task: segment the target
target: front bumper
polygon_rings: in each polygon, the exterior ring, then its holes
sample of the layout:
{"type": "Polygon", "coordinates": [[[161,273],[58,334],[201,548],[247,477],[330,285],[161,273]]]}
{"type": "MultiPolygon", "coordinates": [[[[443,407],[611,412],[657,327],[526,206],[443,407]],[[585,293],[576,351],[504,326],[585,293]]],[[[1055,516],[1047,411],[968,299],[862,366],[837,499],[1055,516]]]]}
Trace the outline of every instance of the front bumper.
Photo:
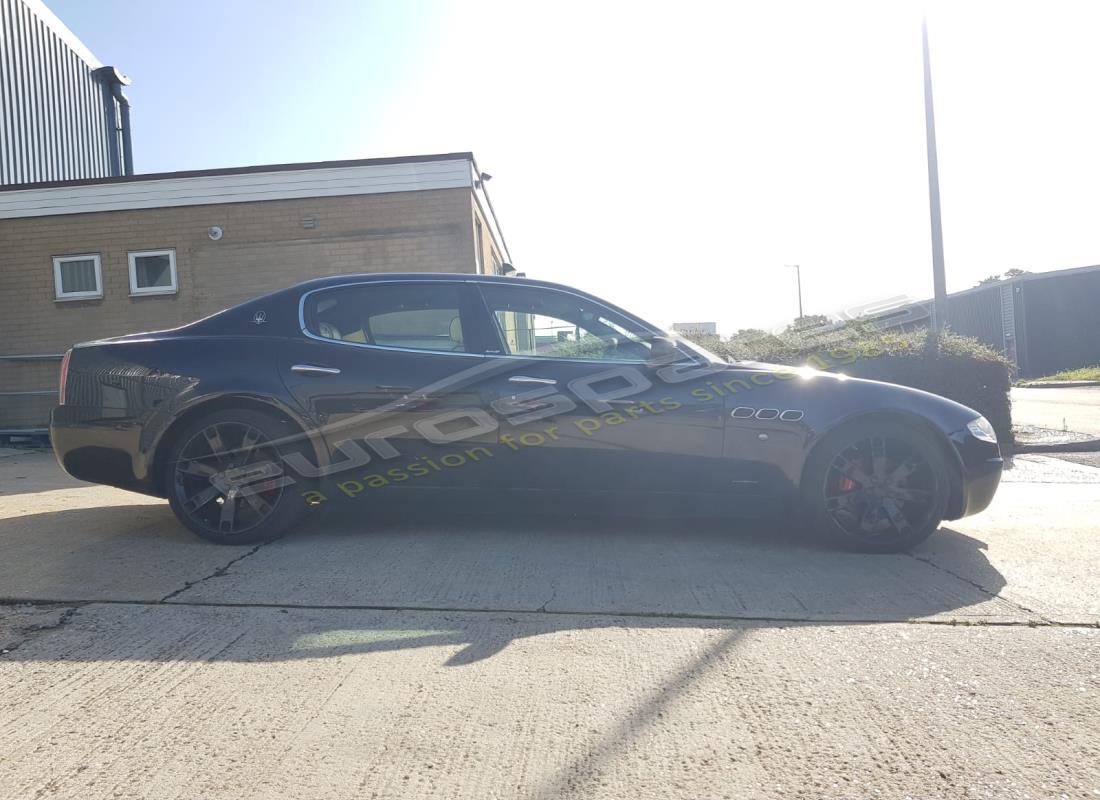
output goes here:
{"type": "Polygon", "coordinates": [[[969,431],[963,430],[956,433],[950,437],[961,463],[962,477],[961,494],[950,515],[952,519],[973,515],[982,511],[990,505],[1000,482],[1004,464],[998,444],[976,439],[969,431]]]}
{"type": "Polygon", "coordinates": [[[999,485],[1003,468],[1003,458],[997,457],[983,462],[968,469],[964,478],[964,506],[960,516],[968,516],[981,512],[990,505],[999,485]]]}

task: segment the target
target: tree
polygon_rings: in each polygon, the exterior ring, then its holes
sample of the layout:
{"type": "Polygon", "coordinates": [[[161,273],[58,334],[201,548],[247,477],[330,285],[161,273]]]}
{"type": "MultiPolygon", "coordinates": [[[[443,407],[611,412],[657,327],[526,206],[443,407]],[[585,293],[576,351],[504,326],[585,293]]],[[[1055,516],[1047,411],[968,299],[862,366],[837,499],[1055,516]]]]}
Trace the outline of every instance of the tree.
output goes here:
{"type": "Polygon", "coordinates": [[[1004,273],[1004,278],[1009,279],[1017,277],[1024,275],[1031,274],[1029,271],[1022,269],[1017,268],[1013,268],[1008,270],[1004,273]]]}
{"type": "Polygon", "coordinates": [[[794,332],[805,331],[829,325],[830,321],[826,315],[820,314],[813,315],[804,315],[788,325],[785,332],[794,332]]]}
{"type": "Polygon", "coordinates": [[[996,274],[983,279],[978,282],[978,286],[990,284],[1000,282],[1002,279],[1002,275],[996,274]]]}
{"type": "Polygon", "coordinates": [[[761,338],[769,335],[767,331],[761,329],[751,328],[741,329],[729,337],[732,340],[736,339],[739,340],[749,341],[761,338]]]}

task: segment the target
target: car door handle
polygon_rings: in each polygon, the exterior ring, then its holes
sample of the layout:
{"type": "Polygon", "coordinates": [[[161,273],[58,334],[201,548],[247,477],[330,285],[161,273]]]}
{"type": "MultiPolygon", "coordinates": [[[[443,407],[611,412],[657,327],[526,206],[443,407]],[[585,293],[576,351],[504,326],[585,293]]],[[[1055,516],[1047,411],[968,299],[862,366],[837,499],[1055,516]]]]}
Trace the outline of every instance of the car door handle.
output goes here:
{"type": "Polygon", "coordinates": [[[290,367],[291,371],[298,374],[314,376],[324,376],[339,375],[341,370],[336,368],[307,364],[297,364],[290,367]]]}
{"type": "Polygon", "coordinates": [[[511,376],[508,382],[519,384],[525,384],[548,385],[552,386],[558,384],[555,379],[542,378],[525,376],[511,376]]]}

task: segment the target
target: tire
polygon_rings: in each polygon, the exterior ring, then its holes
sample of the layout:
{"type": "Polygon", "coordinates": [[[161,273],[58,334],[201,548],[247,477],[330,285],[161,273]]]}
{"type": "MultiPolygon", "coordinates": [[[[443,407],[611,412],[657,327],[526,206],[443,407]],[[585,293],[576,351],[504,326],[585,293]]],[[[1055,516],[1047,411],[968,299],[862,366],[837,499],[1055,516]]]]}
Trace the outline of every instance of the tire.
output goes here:
{"type": "Polygon", "coordinates": [[[192,422],[175,438],[165,465],[164,484],[172,510],[183,525],[202,538],[220,544],[246,544],[273,540],[299,522],[309,509],[300,496],[301,485],[283,474],[283,457],[291,452],[304,452],[309,448],[302,440],[282,441],[301,432],[270,415],[247,409],[228,409],[210,413],[192,422]]]}
{"type": "Polygon", "coordinates": [[[804,471],[801,490],[804,516],[818,535],[846,549],[872,553],[894,553],[908,550],[928,538],[943,520],[950,495],[950,477],[953,473],[941,449],[931,436],[899,422],[868,420],[851,423],[829,434],[811,454],[804,471]]]}

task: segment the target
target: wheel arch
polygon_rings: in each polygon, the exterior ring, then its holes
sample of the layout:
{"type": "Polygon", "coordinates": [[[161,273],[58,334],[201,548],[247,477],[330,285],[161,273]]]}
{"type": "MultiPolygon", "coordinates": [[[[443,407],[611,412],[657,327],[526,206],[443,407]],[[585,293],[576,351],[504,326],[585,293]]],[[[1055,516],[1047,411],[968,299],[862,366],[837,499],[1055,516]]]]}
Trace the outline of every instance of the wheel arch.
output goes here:
{"type": "Polygon", "coordinates": [[[850,426],[871,421],[879,421],[902,425],[913,431],[931,436],[944,457],[950,471],[950,490],[945,519],[956,519],[961,516],[965,502],[965,495],[963,483],[963,464],[960,456],[950,442],[947,435],[930,421],[918,414],[904,410],[888,409],[860,413],[838,420],[815,439],[807,453],[800,472],[800,490],[805,484],[806,473],[812,463],[815,456],[830,440],[850,426]]]}
{"type": "Polygon", "coordinates": [[[166,496],[164,463],[179,435],[194,421],[215,412],[227,410],[249,410],[268,415],[292,427],[295,435],[306,437],[318,465],[328,464],[328,450],[320,434],[312,430],[293,412],[282,404],[267,399],[249,395],[238,395],[228,394],[209,398],[192,403],[168,424],[151,449],[150,472],[154,487],[160,496],[166,496]]]}

